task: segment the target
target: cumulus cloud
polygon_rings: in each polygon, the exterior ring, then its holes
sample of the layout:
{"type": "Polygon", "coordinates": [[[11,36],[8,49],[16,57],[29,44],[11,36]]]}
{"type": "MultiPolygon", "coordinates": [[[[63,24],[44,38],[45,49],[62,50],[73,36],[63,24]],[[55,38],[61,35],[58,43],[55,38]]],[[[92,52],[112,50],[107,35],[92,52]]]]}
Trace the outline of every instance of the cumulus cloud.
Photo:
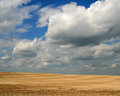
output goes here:
{"type": "Polygon", "coordinates": [[[95,46],[94,49],[96,50],[94,56],[96,58],[100,58],[100,57],[104,58],[110,56],[112,56],[114,52],[113,51],[113,46],[104,44],[100,44],[102,45],[95,46]]]}
{"type": "MultiPolygon", "coordinates": [[[[17,42],[12,45],[8,43],[4,45],[4,41],[0,41],[1,45],[2,43],[5,47],[9,46],[13,46],[11,48],[10,54],[5,54],[2,56],[0,56],[0,66],[4,66],[7,64],[11,64],[8,66],[14,66],[18,67],[22,69],[26,68],[38,70],[44,72],[53,72],[70,73],[93,74],[119,74],[119,70],[115,68],[120,67],[119,65],[120,59],[119,51],[120,47],[120,42],[118,42],[110,44],[103,43],[112,40],[119,39],[120,37],[119,31],[120,29],[120,19],[119,21],[120,15],[119,16],[120,6],[120,1],[110,0],[100,0],[102,1],[97,1],[94,3],[88,8],[82,7],[84,6],[79,6],[75,3],[67,4],[61,6],[55,7],[48,6],[39,10],[38,13],[40,17],[37,23],[37,27],[43,27],[48,25],[48,29],[45,35],[46,40],[42,40],[42,37],[32,40],[25,39],[16,41],[17,42]],[[38,69],[41,68],[41,70],[38,69]],[[115,71],[113,70],[116,69],[115,71]]],[[[23,29],[19,29],[19,31],[23,32],[27,31],[23,29]]],[[[5,50],[0,50],[0,52],[8,53],[5,50]]],[[[2,25],[6,26],[6,20],[2,25]]],[[[21,23],[15,23],[18,25],[21,23]]],[[[20,5],[22,4],[24,3],[20,3],[20,5]]],[[[27,18],[30,16],[26,17],[27,18]]]]}
{"type": "Polygon", "coordinates": [[[29,0],[12,0],[12,3],[11,0],[1,0],[0,3],[0,9],[6,9],[7,7],[7,9],[11,7],[17,7],[23,4],[27,4],[27,3],[31,1],[29,0]]]}
{"type": "MultiPolygon", "coordinates": [[[[55,12],[51,12],[51,7],[50,10],[51,14],[49,15],[47,14],[41,15],[41,20],[46,17],[47,18],[43,20],[47,22],[48,22],[48,30],[46,34],[46,39],[47,37],[48,42],[53,43],[66,45],[67,44],[71,44],[77,46],[96,45],[97,45],[111,39],[115,39],[118,37],[120,37],[119,31],[120,25],[120,19],[119,21],[120,15],[119,16],[120,7],[120,3],[119,1],[111,0],[105,0],[103,1],[97,1],[94,3],[88,8],[82,7],[84,6],[79,6],[75,3],[67,4],[63,6],[60,6],[53,10],[57,10],[60,12],[53,13],[55,12]]],[[[42,10],[45,9],[49,10],[48,7],[46,7],[40,10],[42,13],[46,13],[46,10],[42,10]]],[[[47,23],[40,22],[40,24],[47,25],[47,23]]]]}
{"type": "Polygon", "coordinates": [[[37,53],[36,52],[39,45],[37,45],[37,40],[36,37],[33,41],[27,40],[23,40],[17,43],[18,44],[14,47],[13,52],[15,54],[17,54],[21,56],[22,58],[27,57],[35,57],[37,53]]]}
{"type": "Polygon", "coordinates": [[[18,39],[11,39],[7,38],[9,39],[0,39],[0,48],[5,48],[3,49],[8,48],[13,48],[14,46],[18,41],[18,39]]]}
{"type": "Polygon", "coordinates": [[[119,20],[120,3],[119,1],[111,0],[106,0],[104,1],[98,1],[93,4],[88,8],[82,7],[84,6],[79,6],[75,3],[68,4],[54,8],[48,7],[48,6],[39,10],[39,12],[40,18],[39,18],[37,27],[43,27],[47,25],[48,23],[48,29],[45,35],[46,39],[46,40],[42,41],[41,38],[37,39],[32,40],[34,41],[24,40],[20,41],[14,48],[13,53],[22,59],[21,64],[27,64],[31,65],[28,67],[33,67],[37,68],[48,67],[48,69],[55,66],[60,66],[66,70],[70,69],[71,67],[71,72],[73,72],[73,67],[74,69],[75,67],[77,71],[74,70],[74,72],[83,73],[88,73],[86,72],[92,73],[96,72],[95,73],[99,70],[100,73],[107,74],[108,70],[116,66],[116,62],[120,62],[119,56],[120,57],[119,53],[120,43],[115,43],[108,45],[103,43],[106,41],[117,39],[120,37],[119,32],[120,25],[119,20]],[[27,56],[27,60],[23,59],[27,56]],[[117,5],[115,4],[118,3],[117,5]],[[65,67],[67,66],[68,68],[65,67]]]}
{"type": "MultiPolygon", "coordinates": [[[[15,27],[22,24],[24,19],[30,18],[31,16],[29,13],[34,10],[38,8],[39,7],[38,5],[28,6],[20,7],[24,4],[28,4],[26,3],[30,2],[30,0],[0,0],[0,34],[6,34],[11,32],[15,32],[17,31],[15,27]]],[[[25,30],[24,32],[26,32],[25,30]]]]}
{"type": "MultiPolygon", "coordinates": [[[[17,64],[20,65],[24,63],[25,60],[16,58],[16,54],[13,54],[13,50],[16,44],[17,44],[21,41],[20,38],[17,37],[15,32],[18,32],[23,33],[28,31],[27,29],[31,26],[26,26],[17,28],[17,26],[21,26],[24,20],[32,17],[32,14],[29,13],[32,12],[36,10],[39,6],[40,5],[36,5],[26,6],[27,3],[31,1],[32,0],[0,0],[0,66],[2,67],[0,70],[4,69],[5,70],[3,67],[5,67],[7,68],[8,66],[17,65],[17,64]],[[20,62],[18,61],[22,61],[20,62]],[[19,62],[19,64],[17,63],[19,62]]],[[[31,54],[35,56],[36,55],[33,51],[33,54],[31,51],[29,52],[24,52],[20,54],[23,54],[19,56],[23,56],[22,55],[28,56],[30,52],[31,52],[31,54]]]]}
{"type": "Polygon", "coordinates": [[[40,17],[37,23],[38,23],[37,27],[43,27],[47,26],[49,22],[49,18],[53,15],[58,13],[59,12],[58,8],[56,9],[49,6],[48,6],[46,7],[45,7],[39,10],[38,13],[38,14],[40,17]]]}

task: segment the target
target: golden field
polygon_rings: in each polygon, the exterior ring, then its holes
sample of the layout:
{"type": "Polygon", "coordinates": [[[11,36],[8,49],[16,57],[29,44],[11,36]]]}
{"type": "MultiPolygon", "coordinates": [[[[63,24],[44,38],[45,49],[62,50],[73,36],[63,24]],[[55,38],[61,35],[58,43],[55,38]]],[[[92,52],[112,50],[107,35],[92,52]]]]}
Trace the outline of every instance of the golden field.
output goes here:
{"type": "Polygon", "coordinates": [[[96,75],[75,75],[65,74],[61,74],[35,73],[24,73],[6,72],[0,72],[0,96],[120,96],[120,76],[114,76],[96,75]]]}

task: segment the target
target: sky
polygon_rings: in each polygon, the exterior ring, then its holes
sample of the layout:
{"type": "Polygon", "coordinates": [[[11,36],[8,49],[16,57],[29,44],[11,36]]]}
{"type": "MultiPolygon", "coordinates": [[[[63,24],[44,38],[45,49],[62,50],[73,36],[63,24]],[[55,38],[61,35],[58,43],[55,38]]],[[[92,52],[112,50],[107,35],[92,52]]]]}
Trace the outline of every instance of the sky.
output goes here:
{"type": "Polygon", "coordinates": [[[48,73],[71,74],[78,74],[99,75],[120,75],[120,15],[120,1],[118,0],[58,0],[0,0],[0,72],[25,72],[48,73]]]}

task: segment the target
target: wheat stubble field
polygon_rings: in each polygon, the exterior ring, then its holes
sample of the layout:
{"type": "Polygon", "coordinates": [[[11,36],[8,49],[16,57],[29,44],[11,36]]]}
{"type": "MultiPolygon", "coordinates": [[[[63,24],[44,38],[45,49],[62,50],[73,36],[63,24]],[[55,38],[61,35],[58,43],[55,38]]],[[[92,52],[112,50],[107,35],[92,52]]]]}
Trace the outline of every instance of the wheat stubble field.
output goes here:
{"type": "Polygon", "coordinates": [[[39,73],[23,73],[5,72],[0,72],[0,96],[120,96],[120,76],[110,76],[100,75],[102,76],[94,75],[82,75],[58,74],[51,74],[45,73],[47,74],[39,73]]]}

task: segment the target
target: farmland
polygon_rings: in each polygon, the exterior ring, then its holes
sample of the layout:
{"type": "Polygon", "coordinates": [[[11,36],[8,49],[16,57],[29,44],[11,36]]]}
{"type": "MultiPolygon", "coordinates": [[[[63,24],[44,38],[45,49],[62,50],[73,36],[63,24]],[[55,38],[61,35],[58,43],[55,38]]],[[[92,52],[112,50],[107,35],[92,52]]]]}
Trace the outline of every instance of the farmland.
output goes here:
{"type": "Polygon", "coordinates": [[[120,76],[116,76],[96,75],[80,75],[62,74],[58,74],[40,73],[24,73],[6,72],[0,72],[0,96],[120,96],[120,76]]]}

